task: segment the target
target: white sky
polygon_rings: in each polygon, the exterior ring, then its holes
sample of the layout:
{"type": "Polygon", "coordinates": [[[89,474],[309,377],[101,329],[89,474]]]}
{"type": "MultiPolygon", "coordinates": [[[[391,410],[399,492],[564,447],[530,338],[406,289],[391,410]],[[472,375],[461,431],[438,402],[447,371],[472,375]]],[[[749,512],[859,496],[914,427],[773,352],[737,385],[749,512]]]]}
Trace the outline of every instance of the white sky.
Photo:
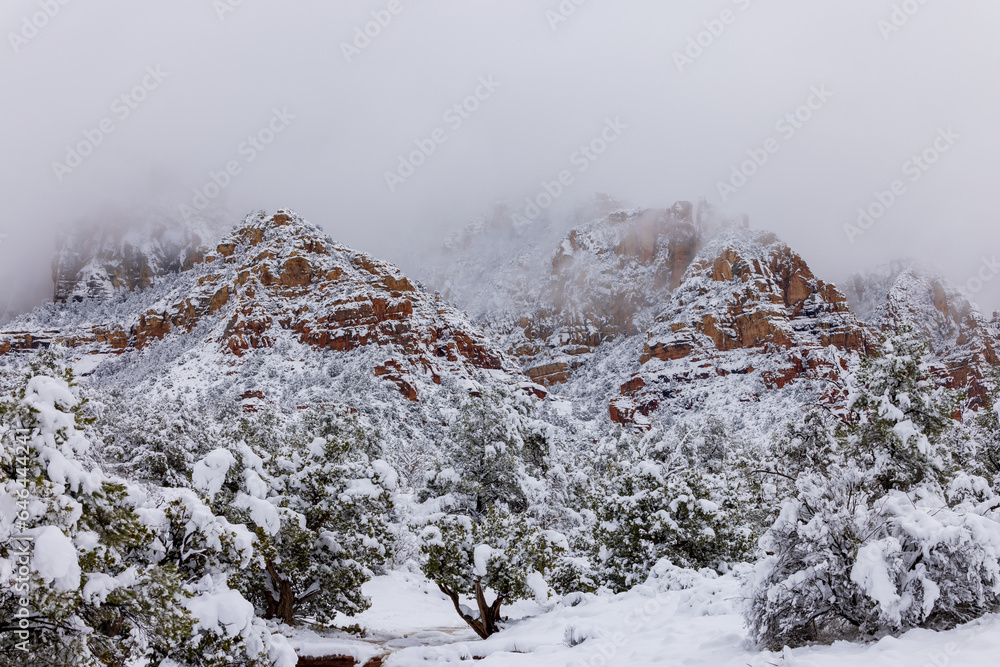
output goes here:
{"type": "MultiPolygon", "coordinates": [[[[570,168],[575,179],[555,206],[564,210],[602,190],[637,206],[661,206],[702,197],[721,205],[717,182],[772,137],[781,148],[722,208],[750,215],[753,226],[774,230],[803,255],[821,277],[834,280],[894,258],[910,255],[939,264],[958,284],[976,275],[983,256],[1000,255],[995,200],[1000,174],[1000,3],[989,0],[729,0],[587,0],[553,30],[547,12],[559,10],[559,0],[398,0],[400,11],[349,63],[341,48],[390,1],[244,0],[221,19],[215,6],[235,0],[5,0],[0,11],[0,156],[0,236],[0,289],[23,289],[37,300],[50,291],[49,259],[56,227],[95,217],[139,218],[153,201],[174,210],[230,160],[242,171],[214,202],[238,217],[250,209],[292,207],[345,243],[406,264],[406,251],[485,212],[498,198],[519,202],[570,168]],[[896,179],[906,182],[907,191],[870,230],[850,244],[842,227],[896,179]],[[385,173],[438,127],[448,138],[394,193],[386,186],[385,173]],[[569,161],[576,148],[599,135],[609,117],[628,125],[621,137],[581,175],[569,161]],[[52,166],[107,117],[116,128],[60,184],[52,166]],[[961,137],[916,183],[902,172],[905,161],[932,145],[940,128],[950,128],[961,137]],[[776,129],[775,122],[807,101],[812,86],[824,86],[834,95],[789,139],[776,129]],[[673,57],[726,9],[733,20],[682,73],[673,57]],[[296,116],[251,163],[238,145],[267,125],[276,107],[296,116]],[[456,130],[442,114],[476,90],[481,76],[501,84],[456,130]],[[159,68],[168,76],[126,117],[114,100],[142,83],[147,67],[159,68]],[[886,39],[878,24],[905,3],[919,10],[886,39]],[[59,10],[28,40],[24,27],[44,4],[59,10]]],[[[1000,306],[999,275],[978,296],[985,310],[1000,306]]]]}

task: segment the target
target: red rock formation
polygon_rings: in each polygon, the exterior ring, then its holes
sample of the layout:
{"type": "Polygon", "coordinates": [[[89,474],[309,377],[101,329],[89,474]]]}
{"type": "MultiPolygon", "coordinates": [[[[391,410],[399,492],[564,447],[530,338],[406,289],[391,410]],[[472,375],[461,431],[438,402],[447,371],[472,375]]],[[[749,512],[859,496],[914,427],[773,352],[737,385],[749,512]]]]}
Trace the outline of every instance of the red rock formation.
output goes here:
{"type": "Polygon", "coordinates": [[[467,374],[482,370],[506,370],[517,376],[517,369],[459,313],[418,289],[394,266],[324,239],[319,229],[284,211],[273,216],[253,215],[218,244],[214,253],[180,273],[160,302],[174,305],[136,314],[132,323],[109,323],[73,331],[52,332],[38,339],[38,332],[0,332],[0,354],[59,342],[93,352],[126,352],[143,350],[171,336],[184,335],[208,322],[209,342],[218,350],[241,360],[253,351],[272,347],[280,337],[293,334],[301,344],[316,351],[348,352],[374,346],[385,350],[390,360],[373,364],[370,372],[392,384],[407,400],[418,401],[420,377],[439,385],[444,374],[467,374]]]}
{"type": "Polygon", "coordinates": [[[911,261],[889,264],[866,274],[852,277],[847,283],[847,292],[853,306],[873,330],[890,332],[906,325],[914,326],[928,342],[932,369],[950,387],[967,392],[974,408],[982,405],[989,392],[987,377],[991,368],[1000,363],[997,352],[1000,348],[1000,321],[996,316],[991,320],[982,315],[968,299],[934,270],[911,261]]]}
{"type": "Polygon", "coordinates": [[[673,294],[658,322],[649,333],[641,359],[642,369],[621,386],[620,395],[611,402],[610,417],[618,423],[636,423],[664,405],[665,400],[676,404],[686,392],[685,386],[734,375],[754,377],[758,390],[735,400],[759,400],[760,392],[780,390],[800,380],[837,381],[846,366],[845,355],[868,350],[872,337],[851,313],[844,296],[832,286],[816,278],[802,259],[773,236],[735,228],[710,244],[691,265],[684,281],[673,294]]]}

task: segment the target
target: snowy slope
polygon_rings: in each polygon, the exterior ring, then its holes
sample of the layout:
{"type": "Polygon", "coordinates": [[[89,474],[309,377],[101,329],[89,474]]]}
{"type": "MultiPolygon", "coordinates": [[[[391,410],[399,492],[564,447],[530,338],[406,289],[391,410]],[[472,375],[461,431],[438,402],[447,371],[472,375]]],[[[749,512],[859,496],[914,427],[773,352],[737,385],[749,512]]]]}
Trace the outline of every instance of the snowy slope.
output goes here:
{"type": "Polygon", "coordinates": [[[889,637],[867,645],[846,642],[774,652],[758,650],[749,644],[738,610],[741,598],[740,581],[735,574],[720,576],[679,571],[664,563],[646,584],[620,595],[574,595],[544,603],[526,602],[512,608],[507,629],[486,641],[478,640],[451,609],[449,601],[421,576],[398,571],[372,580],[364,588],[374,601],[371,609],[356,618],[343,621],[361,625],[370,635],[363,640],[322,639],[310,634],[290,640],[298,646],[325,646],[331,650],[356,651],[359,656],[385,655],[385,667],[403,667],[459,663],[473,659],[483,665],[530,667],[624,665],[684,665],[712,667],[855,667],[860,664],[890,667],[995,666],[1000,652],[1000,615],[988,616],[948,632],[914,630],[897,639],[889,637]]]}

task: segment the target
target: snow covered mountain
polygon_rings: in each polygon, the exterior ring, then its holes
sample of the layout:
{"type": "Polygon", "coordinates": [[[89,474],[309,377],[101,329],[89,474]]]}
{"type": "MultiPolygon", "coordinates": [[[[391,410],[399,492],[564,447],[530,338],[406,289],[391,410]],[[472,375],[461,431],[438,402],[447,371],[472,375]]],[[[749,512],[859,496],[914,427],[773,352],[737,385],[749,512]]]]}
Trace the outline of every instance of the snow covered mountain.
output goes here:
{"type": "Polygon", "coordinates": [[[682,202],[663,210],[630,209],[602,196],[572,217],[570,230],[551,224],[520,225],[504,205],[447,239],[440,254],[425,265],[420,274],[440,292],[429,294],[390,264],[339,245],[293,213],[253,214],[216,244],[205,241],[210,229],[155,229],[146,233],[85,235],[66,241],[54,266],[56,302],[0,328],[0,355],[61,343],[70,348],[79,373],[92,375],[95,383],[147,397],[211,394],[255,410],[271,405],[285,409],[326,402],[383,404],[408,423],[443,423],[437,411],[479,385],[518,384],[538,397],[550,391],[569,400],[581,421],[600,431],[616,423],[643,426],[691,411],[727,415],[736,425],[756,421],[765,431],[790,409],[838,399],[838,377],[886,331],[912,321],[928,340],[940,375],[979,401],[985,394],[989,366],[996,364],[1000,324],[985,317],[941,276],[907,262],[848,280],[846,294],[814,275],[801,257],[771,234],[750,230],[745,220],[724,220],[706,205],[682,202]]]}
{"type": "Polygon", "coordinates": [[[681,202],[666,210],[627,209],[608,197],[575,214],[567,232],[554,225],[518,227],[504,206],[449,239],[436,265],[422,272],[428,282],[464,310],[520,364],[527,375],[556,393],[587,405],[586,414],[601,413],[620,423],[647,425],[652,412],[664,417],[694,409],[730,415],[786,414],[789,407],[837,400],[837,379],[860,354],[870,351],[880,335],[911,322],[929,342],[934,366],[949,385],[967,391],[977,405],[985,395],[988,369],[997,363],[998,321],[988,319],[940,274],[904,262],[849,279],[845,292],[815,276],[802,258],[771,234],[750,230],[746,219],[724,220],[705,204],[681,202]],[[761,401],[777,403],[773,410],[760,405],[761,401]]]}
{"type": "Polygon", "coordinates": [[[416,286],[396,267],[331,241],[320,229],[288,211],[252,214],[208,251],[196,246],[168,254],[163,243],[145,245],[141,251],[93,253],[81,270],[70,259],[88,255],[64,249],[59,258],[56,289],[69,303],[56,302],[19,318],[0,331],[0,356],[62,343],[68,349],[77,374],[91,375],[91,382],[103,388],[120,388],[136,400],[179,398],[195,401],[239,401],[247,411],[271,407],[286,410],[320,404],[343,404],[419,427],[447,422],[440,410],[452,409],[462,397],[482,386],[518,384],[533,395],[544,396],[544,389],[527,381],[515,364],[459,311],[416,286]],[[60,276],[90,276],[77,284],[60,276]],[[166,257],[187,258],[171,264],[166,257]]]}
{"type": "MultiPolygon", "coordinates": [[[[999,479],[995,411],[967,412],[940,384],[969,389],[974,404],[987,396],[999,329],[937,273],[903,263],[851,279],[846,293],[815,275],[794,249],[743,219],[722,220],[703,204],[640,211],[602,198],[564,229],[554,224],[520,225],[504,206],[447,240],[443,254],[423,273],[441,292],[429,292],[393,265],[339,244],[291,211],[256,212],[211,243],[192,230],[81,238],[64,246],[55,262],[55,300],[0,328],[0,418],[44,416],[38,440],[93,437],[95,448],[67,444],[62,454],[121,476],[137,515],[171,544],[169,516],[187,501],[200,514],[178,532],[186,543],[193,524],[233,528],[257,560],[220,561],[218,582],[184,591],[205,603],[225,595],[243,606],[243,623],[279,643],[291,635],[300,655],[370,655],[359,641],[316,639],[293,628],[297,605],[336,581],[333,568],[345,550],[373,559],[352,579],[349,612],[364,610],[360,586],[385,567],[380,584],[412,575],[403,596],[426,595],[429,581],[483,643],[480,658],[512,648],[491,639],[505,623],[499,607],[530,606],[538,618],[502,630],[522,647],[527,632],[564,652],[601,637],[578,624],[578,604],[602,605],[608,616],[657,591],[679,598],[694,589],[752,600],[747,636],[762,646],[803,645],[828,637],[858,639],[935,626],[941,609],[949,628],[994,610],[999,479]],[[833,574],[873,625],[813,631],[813,608],[803,608],[800,626],[779,594],[816,575],[811,554],[843,563],[833,574]],[[874,563],[887,572],[905,565],[935,578],[903,577],[893,601],[952,586],[940,605],[929,597],[902,616],[875,616],[882,581],[853,575],[874,563]],[[65,361],[85,386],[72,388],[61,370],[65,361]],[[932,553],[926,564],[903,563],[908,553],[932,553]],[[284,619],[280,634],[255,617],[284,619]],[[34,378],[23,377],[27,361],[37,361],[34,378]],[[59,344],[65,355],[34,355],[59,344]],[[781,549],[809,558],[769,556],[781,549]]],[[[452,656],[451,649],[410,644],[390,661],[452,656]]],[[[60,468],[43,467],[50,450],[41,448],[37,478],[57,488],[60,468]]],[[[734,606],[716,609],[730,638],[739,636],[734,606]]],[[[725,661],[746,660],[730,640],[725,661]]],[[[814,601],[827,614],[828,595],[814,601]]]]}
{"type": "Polygon", "coordinates": [[[448,240],[438,265],[427,271],[427,281],[467,312],[519,360],[529,376],[546,385],[565,383],[602,343],[643,332],[657,316],[710,231],[723,223],[706,204],[679,203],[667,210],[624,209],[614,200],[602,195],[590,208],[577,214],[576,221],[588,214],[595,217],[562,233],[555,227],[516,227],[507,209],[500,206],[489,219],[478,222],[448,240]]]}
{"type": "MultiPolygon", "coordinates": [[[[838,399],[833,387],[855,353],[868,351],[871,336],[851,313],[844,296],[834,286],[815,277],[801,257],[771,234],[732,226],[713,239],[696,257],[658,319],[645,336],[639,370],[620,386],[621,396],[611,402],[611,418],[620,422],[637,421],[662,407],[674,412],[705,405],[721,413],[744,405],[776,401],[779,396],[801,405],[838,399]]],[[[752,412],[764,412],[759,405],[752,405],[752,412]]]]}
{"type": "Polygon", "coordinates": [[[142,225],[111,225],[101,222],[76,227],[62,237],[53,264],[53,301],[62,302],[108,299],[121,289],[129,291],[151,287],[160,277],[191,268],[196,263],[201,261],[211,242],[218,232],[217,226],[201,220],[178,226],[169,217],[153,217],[142,225]]]}

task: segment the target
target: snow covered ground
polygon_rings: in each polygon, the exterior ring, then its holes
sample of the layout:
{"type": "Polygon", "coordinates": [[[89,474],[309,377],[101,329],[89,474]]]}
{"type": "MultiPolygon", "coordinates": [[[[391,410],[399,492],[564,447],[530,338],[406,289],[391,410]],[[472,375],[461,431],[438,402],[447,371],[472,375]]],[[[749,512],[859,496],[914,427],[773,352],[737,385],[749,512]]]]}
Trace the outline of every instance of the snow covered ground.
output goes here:
{"type": "Polygon", "coordinates": [[[338,625],[360,624],[368,633],[364,640],[326,638],[304,631],[291,640],[303,655],[349,654],[363,661],[376,655],[387,655],[384,667],[407,667],[457,663],[474,659],[485,667],[595,667],[625,665],[673,665],[719,667],[947,667],[996,667],[1000,662],[1000,614],[995,614],[948,632],[914,630],[899,638],[888,638],[866,645],[843,643],[764,653],[749,646],[738,610],[740,590],[736,576],[699,576],[669,568],[660,568],[658,577],[622,595],[575,595],[544,605],[525,602],[507,609],[511,620],[505,630],[486,641],[479,640],[456,615],[449,601],[419,574],[396,572],[372,580],[364,588],[374,601],[371,609],[354,619],[338,618],[338,625]]]}

